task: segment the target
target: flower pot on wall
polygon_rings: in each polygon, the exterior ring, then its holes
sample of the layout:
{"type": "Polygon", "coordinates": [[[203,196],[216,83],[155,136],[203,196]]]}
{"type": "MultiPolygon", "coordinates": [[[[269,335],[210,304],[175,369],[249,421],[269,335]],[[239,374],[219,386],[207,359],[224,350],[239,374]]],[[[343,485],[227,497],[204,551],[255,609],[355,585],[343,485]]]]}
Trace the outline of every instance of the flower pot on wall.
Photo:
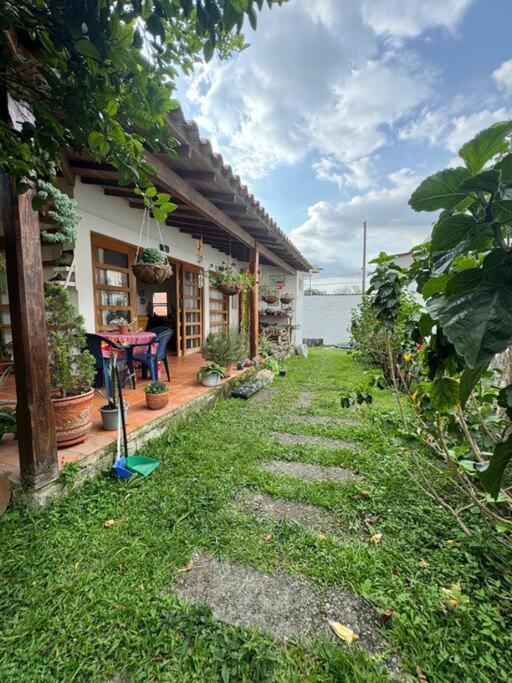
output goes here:
{"type": "Polygon", "coordinates": [[[171,277],[173,273],[172,266],[167,263],[149,263],[139,262],[132,265],[132,270],[137,279],[148,284],[155,284],[163,282],[171,277]]]}
{"type": "Polygon", "coordinates": [[[146,393],[146,405],[148,409],[154,410],[158,410],[163,408],[167,406],[169,402],[169,391],[159,393],[146,393]]]}
{"type": "Polygon", "coordinates": [[[92,421],[94,390],[92,389],[86,393],[76,396],[61,398],[52,398],[54,410],[57,446],[62,447],[69,446],[83,442],[90,430],[92,425],[92,421]]]}

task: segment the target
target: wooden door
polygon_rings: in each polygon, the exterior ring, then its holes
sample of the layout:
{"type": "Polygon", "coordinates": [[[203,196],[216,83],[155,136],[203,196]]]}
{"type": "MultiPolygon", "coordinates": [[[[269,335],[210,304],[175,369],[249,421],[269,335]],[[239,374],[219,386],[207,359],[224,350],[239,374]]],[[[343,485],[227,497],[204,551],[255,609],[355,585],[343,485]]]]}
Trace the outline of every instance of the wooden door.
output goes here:
{"type": "Polygon", "coordinates": [[[123,320],[127,323],[132,322],[137,316],[136,278],[130,270],[135,258],[136,248],[132,245],[101,235],[94,233],[91,236],[92,247],[96,329],[97,331],[117,325],[123,320]]]}
{"type": "Polygon", "coordinates": [[[209,293],[209,330],[214,333],[219,331],[224,327],[229,327],[230,297],[215,289],[210,288],[209,293]]]}
{"type": "Polygon", "coordinates": [[[180,291],[181,345],[182,354],[185,355],[197,352],[201,350],[203,334],[203,289],[200,274],[200,269],[185,263],[181,263],[180,291]]]}

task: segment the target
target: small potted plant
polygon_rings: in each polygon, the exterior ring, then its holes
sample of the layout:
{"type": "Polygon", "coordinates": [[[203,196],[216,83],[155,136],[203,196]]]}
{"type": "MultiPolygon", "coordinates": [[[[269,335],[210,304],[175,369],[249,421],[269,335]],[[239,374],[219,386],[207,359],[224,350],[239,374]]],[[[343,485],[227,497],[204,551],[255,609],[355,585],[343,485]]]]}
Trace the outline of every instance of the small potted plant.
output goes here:
{"type": "Polygon", "coordinates": [[[115,325],[119,328],[118,329],[119,334],[125,335],[129,333],[129,329],[127,320],[124,318],[118,317],[120,318],[114,318],[110,320],[108,324],[111,325],[115,325]]]}
{"type": "Polygon", "coordinates": [[[153,380],[144,387],[144,390],[146,398],[146,405],[148,409],[154,410],[158,410],[166,407],[169,401],[169,391],[167,386],[160,380],[153,380]]]}
{"type": "Polygon", "coordinates": [[[50,370],[57,443],[59,447],[73,445],[84,441],[92,425],[92,415],[94,391],[92,387],[96,373],[94,356],[85,349],[85,333],[83,317],[78,314],[70,299],[69,291],[60,285],[53,283],[45,283],[45,301],[50,370]]]}
{"type": "Polygon", "coordinates": [[[138,252],[136,263],[132,265],[132,270],[138,280],[148,284],[153,284],[160,283],[168,279],[172,276],[173,271],[171,266],[168,262],[166,254],[160,248],[148,247],[138,252]]]}
{"type": "Polygon", "coordinates": [[[256,278],[252,275],[243,271],[239,271],[231,264],[223,263],[219,266],[210,265],[209,276],[211,287],[229,296],[233,296],[243,291],[247,291],[253,288],[256,278]]]}
{"type": "Polygon", "coordinates": [[[281,303],[287,305],[291,304],[293,300],[293,296],[287,292],[281,296],[280,299],[281,303]]]}
{"type": "Polygon", "coordinates": [[[222,379],[228,376],[225,368],[213,362],[200,368],[199,372],[197,374],[197,379],[203,386],[212,387],[220,385],[222,379]]]}
{"type": "MultiPolygon", "coordinates": [[[[102,425],[104,430],[112,431],[117,429],[118,415],[118,396],[116,364],[116,358],[113,349],[110,350],[109,365],[109,371],[111,392],[111,396],[107,396],[107,404],[99,408],[102,420],[102,425]]],[[[125,400],[124,405],[124,412],[126,416],[129,406],[129,405],[125,400]]]]}
{"type": "Polygon", "coordinates": [[[262,300],[268,304],[276,304],[279,300],[279,292],[276,288],[269,286],[263,286],[261,289],[261,296],[262,300]]]}
{"type": "Polygon", "coordinates": [[[247,356],[247,340],[245,336],[236,330],[223,327],[218,333],[209,333],[202,350],[202,354],[204,359],[225,367],[228,377],[230,374],[231,365],[243,359],[247,356]]]}

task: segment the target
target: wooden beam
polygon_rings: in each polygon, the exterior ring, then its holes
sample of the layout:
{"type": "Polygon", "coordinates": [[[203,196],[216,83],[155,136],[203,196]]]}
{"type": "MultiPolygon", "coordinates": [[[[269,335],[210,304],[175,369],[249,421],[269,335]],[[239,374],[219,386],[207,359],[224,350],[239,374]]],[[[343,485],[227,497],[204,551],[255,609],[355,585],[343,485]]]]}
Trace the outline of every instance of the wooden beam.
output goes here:
{"type": "Polygon", "coordinates": [[[285,261],[266,247],[260,244],[235,221],[224,213],[175,171],[171,169],[153,154],[149,152],[145,154],[147,161],[155,168],[157,180],[171,192],[177,195],[191,207],[198,210],[206,219],[210,220],[234,237],[243,244],[252,249],[257,248],[259,252],[275,265],[279,266],[285,273],[295,274],[295,270],[285,261]]]}
{"type": "Polygon", "coordinates": [[[235,195],[231,193],[220,192],[207,190],[203,190],[202,194],[213,202],[220,201],[218,202],[223,202],[227,203],[234,202],[235,199],[235,195]]]}
{"type": "MultiPolygon", "coordinates": [[[[178,173],[181,178],[192,181],[203,182],[215,182],[215,173],[207,171],[201,171],[181,169],[175,169],[174,172],[178,173]]],[[[155,155],[151,154],[152,158],[155,155]]]]}
{"type": "Polygon", "coordinates": [[[259,260],[259,251],[256,249],[251,250],[250,265],[250,273],[255,276],[255,284],[251,292],[251,308],[250,331],[250,358],[258,357],[259,337],[259,260]]]}
{"type": "Polygon", "coordinates": [[[39,219],[31,204],[35,191],[30,190],[21,195],[16,195],[14,182],[4,175],[0,175],[0,199],[4,228],[8,286],[10,294],[10,313],[12,328],[17,405],[18,441],[22,486],[29,488],[38,488],[58,478],[58,466],[55,429],[51,392],[47,341],[39,219]]]}
{"type": "Polygon", "coordinates": [[[215,205],[225,213],[228,215],[239,216],[245,216],[247,213],[247,207],[242,205],[235,204],[223,203],[212,200],[215,205]]]}

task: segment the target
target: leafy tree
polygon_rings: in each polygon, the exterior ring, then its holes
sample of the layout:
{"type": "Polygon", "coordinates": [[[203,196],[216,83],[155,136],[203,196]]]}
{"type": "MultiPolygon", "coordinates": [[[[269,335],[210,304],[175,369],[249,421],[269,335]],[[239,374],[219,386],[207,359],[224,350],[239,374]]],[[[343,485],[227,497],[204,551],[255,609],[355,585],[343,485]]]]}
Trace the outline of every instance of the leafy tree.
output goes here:
{"type": "MultiPolygon", "coordinates": [[[[265,0],[136,0],[132,2],[96,0],[5,0],[0,17],[0,81],[3,94],[0,111],[0,171],[17,179],[18,192],[24,192],[35,179],[54,181],[59,166],[61,150],[68,148],[79,152],[88,151],[96,161],[110,163],[118,170],[122,184],[134,183],[143,188],[150,187],[153,170],[144,159],[144,149],[169,152],[175,144],[166,125],[166,115],[178,104],[172,97],[179,68],[187,74],[199,58],[210,60],[216,50],[222,59],[246,46],[241,30],[245,19],[256,29],[257,14],[263,7],[265,0]],[[32,120],[25,122],[19,131],[7,126],[7,90],[14,101],[31,111],[32,120]]],[[[268,7],[288,0],[266,0],[268,7]]],[[[172,207],[165,206],[164,216],[172,207]]],[[[160,197],[151,202],[158,205],[160,197]]]]}

